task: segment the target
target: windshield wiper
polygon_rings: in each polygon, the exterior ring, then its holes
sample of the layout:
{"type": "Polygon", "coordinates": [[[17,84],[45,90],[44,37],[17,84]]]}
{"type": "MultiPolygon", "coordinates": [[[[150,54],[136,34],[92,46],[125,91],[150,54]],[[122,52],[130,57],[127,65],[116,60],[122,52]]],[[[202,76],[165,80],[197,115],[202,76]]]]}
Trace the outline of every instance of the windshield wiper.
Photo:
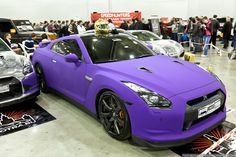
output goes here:
{"type": "Polygon", "coordinates": [[[146,55],[142,55],[135,58],[141,58],[153,56],[152,54],[144,54],[146,55]]]}

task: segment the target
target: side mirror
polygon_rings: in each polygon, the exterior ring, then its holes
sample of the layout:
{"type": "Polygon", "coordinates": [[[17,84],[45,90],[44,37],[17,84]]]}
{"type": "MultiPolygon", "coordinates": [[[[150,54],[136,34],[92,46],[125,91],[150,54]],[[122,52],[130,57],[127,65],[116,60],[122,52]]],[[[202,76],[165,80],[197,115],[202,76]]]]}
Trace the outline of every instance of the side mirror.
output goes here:
{"type": "Polygon", "coordinates": [[[74,54],[68,54],[64,56],[64,57],[67,63],[68,62],[74,63],[79,61],[80,60],[78,56],[74,54]]]}
{"type": "Polygon", "coordinates": [[[13,34],[17,33],[16,32],[16,29],[10,29],[10,33],[13,34]]]}

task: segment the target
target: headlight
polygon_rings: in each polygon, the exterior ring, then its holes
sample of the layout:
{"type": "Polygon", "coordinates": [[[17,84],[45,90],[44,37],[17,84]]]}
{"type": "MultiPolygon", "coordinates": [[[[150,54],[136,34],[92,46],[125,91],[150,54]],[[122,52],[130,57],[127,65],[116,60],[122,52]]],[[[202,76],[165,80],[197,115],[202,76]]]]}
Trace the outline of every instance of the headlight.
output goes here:
{"type": "Polygon", "coordinates": [[[23,74],[25,75],[29,74],[33,72],[33,67],[30,61],[29,60],[25,60],[24,62],[23,69],[23,74]]]}
{"type": "Polygon", "coordinates": [[[132,90],[138,94],[149,106],[150,107],[157,107],[163,109],[170,108],[172,107],[171,102],[164,97],[156,93],[142,87],[136,84],[129,82],[123,82],[124,84],[125,85],[132,90]]]}

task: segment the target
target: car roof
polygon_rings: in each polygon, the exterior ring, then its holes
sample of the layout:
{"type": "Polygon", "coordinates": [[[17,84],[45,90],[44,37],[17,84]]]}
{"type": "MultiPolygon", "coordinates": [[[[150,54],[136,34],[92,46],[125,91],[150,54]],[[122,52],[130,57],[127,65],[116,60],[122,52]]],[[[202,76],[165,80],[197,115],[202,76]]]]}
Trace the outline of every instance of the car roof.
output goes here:
{"type": "MultiPolygon", "coordinates": [[[[115,34],[109,33],[109,35],[107,36],[103,36],[106,37],[114,37],[125,36],[129,36],[127,37],[131,36],[126,33],[121,33],[115,34]]],[[[80,34],[77,36],[82,37],[93,36],[97,36],[96,33],[92,32],[94,33],[86,33],[80,34]]]]}
{"type": "Polygon", "coordinates": [[[145,30],[128,30],[126,31],[131,33],[136,32],[148,32],[152,33],[152,32],[145,30]]]}

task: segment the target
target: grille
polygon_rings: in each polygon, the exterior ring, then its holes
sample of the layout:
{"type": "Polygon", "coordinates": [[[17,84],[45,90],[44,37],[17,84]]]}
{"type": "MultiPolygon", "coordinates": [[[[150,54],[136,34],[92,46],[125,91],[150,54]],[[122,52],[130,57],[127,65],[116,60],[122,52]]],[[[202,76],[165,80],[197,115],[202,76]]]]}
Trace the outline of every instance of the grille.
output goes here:
{"type": "Polygon", "coordinates": [[[208,94],[205,96],[200,97],[189,101],[186,103],[190,106],[193,106],[198,104],[204,101],[208,101],[206,100],[210,99],[215,96],[220,95],[222,96],[222,99],[225,99],[225,97],[223,93],[219,90],[217,90],[213,92],[208,94]]]}
{"type": "Polygon", "coordinates": [[[22,91],[22,86],[20,81],[13,77],[8,77],[10,78],[6,78],[0,79],[0,86],[3,86],[8,85],[9,87],[9,91],[7,92],[0,93],[0,101],[3,101],[15,98],[21,96],[23,94],[22,91]]]}
{"type": "Polygon", "coordinates": [[[225,96],[221,90],[217,90],[213,92],[208,94],[205,96],[200,97],[187,102],[187,107],[185,115],[185,117],[184,121],[183,130],[187,130],[193,126],[194,125],[206,119],[211,116],[211,115],[216,114],[224,110],[225,98],[225,96]],[[219,108],[213,112],[208,115],[205,116],[201,118],[198,118],[198,110],[203,107],[208,105],[220,99],[221,100],[221,104],[220,108],[219,108]]]}

